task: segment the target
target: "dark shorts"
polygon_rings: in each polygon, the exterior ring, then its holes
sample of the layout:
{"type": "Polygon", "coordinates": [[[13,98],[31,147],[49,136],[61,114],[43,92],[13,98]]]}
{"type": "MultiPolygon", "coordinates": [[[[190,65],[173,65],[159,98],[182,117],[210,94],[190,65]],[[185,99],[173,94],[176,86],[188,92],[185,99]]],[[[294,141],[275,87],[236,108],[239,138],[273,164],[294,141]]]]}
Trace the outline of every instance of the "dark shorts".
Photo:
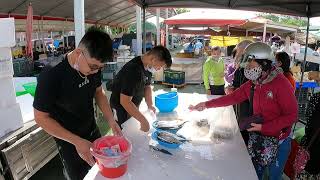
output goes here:
{"type": "Polygon", "coordinates": [[[211,96],[212,95],[225,95],[224,85],[220,85],[218,86],[214,85],[210,85],[211,96]]]}
{"type": "MultiPolygon", "coordinates": [[[[74,145],[62,140],[56,139],[57,145],[62,163],[64,167],[64,174],[67,180],[83,180],[83,179],[91,168],[91,166],[86,163],[78,154],[74,145]]],[[[93,130],[88,138],[84,138],[92,142],[97,139],[101,137],[101,135],[97,127],[95,130],[93,130]]]]}

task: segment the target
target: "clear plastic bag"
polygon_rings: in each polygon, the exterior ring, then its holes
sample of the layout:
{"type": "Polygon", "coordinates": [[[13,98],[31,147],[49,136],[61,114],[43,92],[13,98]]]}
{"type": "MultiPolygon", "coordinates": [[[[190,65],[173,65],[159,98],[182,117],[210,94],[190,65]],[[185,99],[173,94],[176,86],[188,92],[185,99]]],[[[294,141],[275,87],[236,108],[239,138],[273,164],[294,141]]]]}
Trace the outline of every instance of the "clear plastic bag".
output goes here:
{"type": "Polygon", "coordinates": [[[232,107],[227,107],[225,108],[216,108],[212,111],[212,115],[214,115],[209,118],[210,128],[210,132],[211,139],[232,139],[237,132],[238,130],[238,124],[237,124],[234,112],[232,112],[232,107]]]}

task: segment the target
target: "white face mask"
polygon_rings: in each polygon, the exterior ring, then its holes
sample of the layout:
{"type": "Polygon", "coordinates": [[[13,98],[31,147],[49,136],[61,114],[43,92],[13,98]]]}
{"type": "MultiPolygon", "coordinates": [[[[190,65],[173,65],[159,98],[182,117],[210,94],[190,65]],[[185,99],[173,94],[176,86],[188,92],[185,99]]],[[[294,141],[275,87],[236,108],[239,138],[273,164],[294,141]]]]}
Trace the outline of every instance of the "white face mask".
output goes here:
{"type": "Polygon", "coordinates": [[[80,55],[77,59],[73,66],[74,69],[78,71],[80,71],[79,66],[79,59],[81,55],[80,53],[80,55]]]}
{"type": "Polygon", "coordinates": [[[259,66],[251,69],[245,68],[244,70],[244,74],[247,79],[252,80],[254,80],[252,81],[256,80],[261,76],[262,72],[262,68],[259,66]]]}
{"type": "Polygon", "coordinates": [[[151,72],[152,74],[158,71],[153,67],[151,66],[152,67],[147,67],[147,71],[151,72]]]}

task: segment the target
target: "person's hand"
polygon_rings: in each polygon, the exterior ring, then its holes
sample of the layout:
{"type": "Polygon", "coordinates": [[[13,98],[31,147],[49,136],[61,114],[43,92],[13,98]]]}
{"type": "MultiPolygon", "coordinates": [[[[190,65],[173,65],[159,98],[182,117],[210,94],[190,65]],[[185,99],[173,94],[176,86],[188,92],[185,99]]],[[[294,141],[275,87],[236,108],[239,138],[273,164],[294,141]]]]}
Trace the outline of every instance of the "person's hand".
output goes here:
{"type": "Polygon", "coordinates": [[[223,78],[224,78],[225,75],[223,71],[221,74],[220,72],[220,77],[223,78]]]}
{"type": "Polygon", "coordinates": [[[192,105],[189,106],[189,110],[194,111],[194,110],[198,111],[202,111],[206,109],[206,107],[205,102],[202,102],[194,106],[192,105]]]}
{"type": "Polygon", "coordinates": [[[152,105],[147,107],[149,108],[148,109],[152,111],[154,113],[156,113],[156,108],[152,105]]]}
{"type": "Polygon", "coordinates": [[[207,90],[207,95],[211,95],[211,90],[207,90]]]}
{"type": "Polygon", "coordinates": [[[253,126],[246,131],[250,131],[248,132],[256,131],[261,131],[262,127],[262,124],[251,123],[250,125],[253,126]]]}
{"type": "Polygon", "coordinates": [[[110,128],[112,129],[114,135],[119,136],[123,136],[121,129],[118,124],[114,121],[115,122],[109,123],[110,128]]]}
{"type": "Polygon", "coordinates": [[[75,143],[75,147],[77,151],[77,152],[81,158],[85,161],[91,166],[93,166],[95,163],[95,161],[93,157],[90,152],[90,148],[92,147],[92,143],[89,141],[85,139],[80,139],[75,143]]]}
{"type": "Polygon", "coordinates": [[[226,95],[231,94],[234,90],[234,88],[232,87],[226,87],[225,90],[226,95]]]}
{"type": "Polygon", "coordinates": [[[141,121],[140,122],[140,130],[144,132],[148,132],[150,130],[150,126],[148,121],[149,120],[145,119],[141,121]]]}

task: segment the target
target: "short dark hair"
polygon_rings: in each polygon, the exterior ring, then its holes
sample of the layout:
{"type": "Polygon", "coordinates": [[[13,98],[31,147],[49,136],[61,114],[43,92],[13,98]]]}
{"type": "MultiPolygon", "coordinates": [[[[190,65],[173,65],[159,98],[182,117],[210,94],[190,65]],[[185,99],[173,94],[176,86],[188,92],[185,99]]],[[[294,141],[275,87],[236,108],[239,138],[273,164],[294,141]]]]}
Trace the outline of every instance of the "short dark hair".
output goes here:
{"type": "Polygon", "coordinates": [[[113,56],[112,41],[109,35],[102,30],[97,27],[91,26],[87,31],[81,40],[79,44],[80,48],[82,45],[88,52],[91,58],[94,58],[102,62],[111,61],[112,61],[113,56]]]}
{"type": "Polygon", "coordinates": [[[218,46],[214,46],[212,49],[212,51],[220,51],[221,53],[221,48],[218,46]]]}
{"type": "Polygon", "coordinates": [[[288,72],[290,72],[290,59],[289,55],[285,52],[277,52],[275,56],[275,59],[280,62],[281,62],[281,67],[285,73],[288,72]]]}
{"type": "Polygon", "coordinates": [[[232,58],[235,58],[237,51],[237,49],[235,48],[233,49],[231,55],[232,53],[232,58]]]}
{"type": "Polygon", "coordinates": [[[163,46],[156,46],[150,50],[147,54],[152,55],[153,55],[159,58],[160,61],[165,62],[167,68],[170,68],[172,64],[172,58],[170,53],[168,49],[163,46]]]}

